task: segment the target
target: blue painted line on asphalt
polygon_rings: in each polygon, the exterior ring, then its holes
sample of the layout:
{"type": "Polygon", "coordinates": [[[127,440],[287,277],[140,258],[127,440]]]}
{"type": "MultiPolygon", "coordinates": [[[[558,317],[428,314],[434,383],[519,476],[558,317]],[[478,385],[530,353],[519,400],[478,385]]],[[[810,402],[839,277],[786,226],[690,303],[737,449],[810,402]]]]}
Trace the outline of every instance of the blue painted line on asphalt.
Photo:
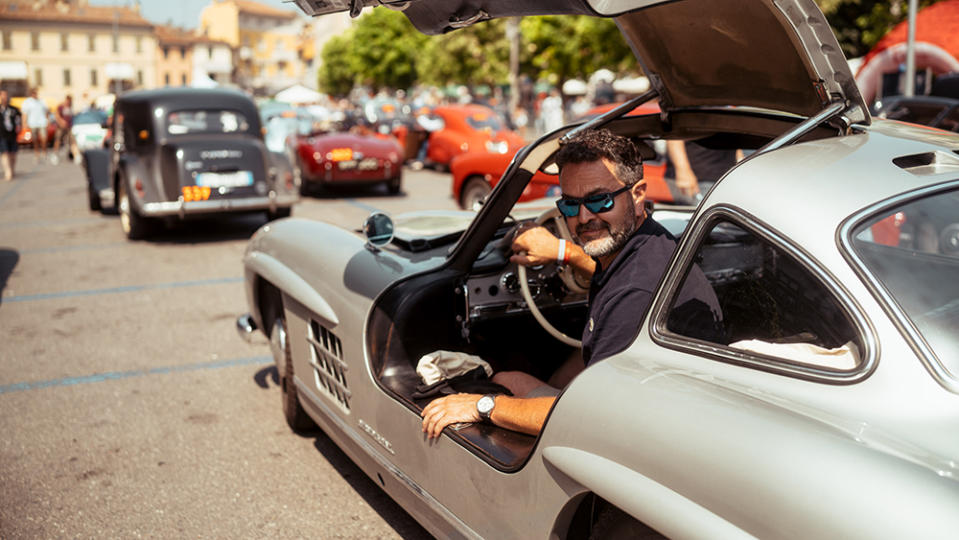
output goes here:
{"type": "Polygon", "coordinates": [[[147,376],[203,370],[221,369],[231,367],[272,363],[273,359],[269,356],[256,356],[258,357],[239,358],[220,361],[199,363],[176,366],[168,366],[145,369],[111,372],[75,377],[71,377],[41,381],[16,383],[0,386],[0,394],[61,386],[68,386],[97,383],[107,381],[147,376]]]}
{"type": "Polygon", "coordinates": [[[130,242],[113,242],[115,243],[78,245],[68,246],[57,246],[41,248],[26,249],[18,251],[21,255],[28,254],[40,254],[55,253],[75,251],[82,251],[103,249],[124,246],[128,246],[130,242]]]}
{"type": "Polygon", "coordinates": [[[43,220],[22,222],[0,222],[0,228],[16,228],[39,227],[43,227],[61,225],[72,225],[88,223],[101,222],[106,220],[101,217],[86,217],[82,218],[74,218],[47,220],[43,220]]]}
{"type": "Polygon", "coordinates": [[[361,202],[354,199],[346,199],[345,201],[349,204],[371,212],[381,212],[385,213],[385,212],[375,207],[366,204],[361,202]]]}
{"type": "Polygon", "coordinates": [[[25,183],[25,180],[17,180],[17,183],[13,186],[5,193],[0,197],[0,206],[2,206],[6,201],[10,197],[22,188],[25,183]]]}
{"type": "Polygon", "coordinates": [[[244,277],[233,277],[229,278],[223,278],[141,285],[137,285],[98,289],[70,291],[6,297],[0,299],[3,303],[12,302],[22,302],[62,298],[86,296],[93,296],[134,292],[155,289],[165,289],[235,283],[244,281],[244,277]]]}

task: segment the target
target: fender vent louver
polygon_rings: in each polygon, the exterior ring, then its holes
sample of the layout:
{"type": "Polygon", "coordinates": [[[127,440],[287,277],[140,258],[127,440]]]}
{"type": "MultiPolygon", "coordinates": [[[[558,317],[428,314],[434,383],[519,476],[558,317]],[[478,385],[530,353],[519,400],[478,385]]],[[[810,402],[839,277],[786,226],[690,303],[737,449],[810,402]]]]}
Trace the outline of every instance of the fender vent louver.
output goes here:
{"type": "Polygon", "coordinates": [[[903,156],[893,159],[893,163],[897,166],[910,173],[917,176],[923,176],[942,173],[959,171],[959,157],[954,153],[942,151],[937,151],[903,156]]]}
{"type": "Polygon", "coordinates": [[[328,396],[346,412],[350,412],[350,403],[351,393],[348,387],[346,375],[348,367],[343,358],[343,352],[340,339],[325,327],[314,320],[310,321],[307,339],[311,349],[311,357],[310,362],[313,368],[318,388],[325,391],[328,396]]]}

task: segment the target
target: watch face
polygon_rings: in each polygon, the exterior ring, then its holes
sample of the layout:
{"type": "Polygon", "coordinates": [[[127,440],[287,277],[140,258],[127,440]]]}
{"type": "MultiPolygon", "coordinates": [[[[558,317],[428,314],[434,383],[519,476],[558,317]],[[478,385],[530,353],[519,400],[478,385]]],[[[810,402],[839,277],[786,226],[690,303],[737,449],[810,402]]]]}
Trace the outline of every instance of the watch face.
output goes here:
{"type": "Polygon", "coordinates": [[[483,396],[477,403],[477,408],[481,415],[486,415],[493,409],[495,402],[493,398],[489,396],[483,396]]]}

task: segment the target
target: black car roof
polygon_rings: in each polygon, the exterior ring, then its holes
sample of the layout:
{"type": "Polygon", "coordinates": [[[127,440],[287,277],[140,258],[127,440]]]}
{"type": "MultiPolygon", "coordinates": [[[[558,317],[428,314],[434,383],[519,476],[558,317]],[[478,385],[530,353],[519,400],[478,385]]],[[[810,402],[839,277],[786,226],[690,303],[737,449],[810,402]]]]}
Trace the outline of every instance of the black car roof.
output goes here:
{"type": "Polygon", "coordinates": [[[152,107],[160,106],[171,110],[201,108],[226,108],[239,110],[257,116],[256,106],[252,99],[242,92],[231,89],[171,88],[158,89],[129,91],[121,95],[118,99],[118,104],[147,104],[152,107]]]}

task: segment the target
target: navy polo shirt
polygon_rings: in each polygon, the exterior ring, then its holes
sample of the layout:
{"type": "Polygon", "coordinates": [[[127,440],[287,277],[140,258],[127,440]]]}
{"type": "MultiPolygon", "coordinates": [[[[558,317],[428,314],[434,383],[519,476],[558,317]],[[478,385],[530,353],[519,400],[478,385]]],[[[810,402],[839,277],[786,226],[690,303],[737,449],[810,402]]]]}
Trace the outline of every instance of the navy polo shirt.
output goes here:
{"type": "MultiPolygon", "coordinates": [[[[591,281],[588,300],[588,317],[582,340],[583,358],[587,366],[622,351],[634,341],[649,309],[655,292],[676,247],[676,240],[663,226],[648,216],[607,268],[600,268],[599,262],[591,281]]],[[[686,313],[684,318],[691,323],[708,327],[710,332],[721,327],[722,316],[718,301],[707,279],[698,267],[694,267],[682,289],[677,305],[692,307],[691,313],[686,313]]]]}

